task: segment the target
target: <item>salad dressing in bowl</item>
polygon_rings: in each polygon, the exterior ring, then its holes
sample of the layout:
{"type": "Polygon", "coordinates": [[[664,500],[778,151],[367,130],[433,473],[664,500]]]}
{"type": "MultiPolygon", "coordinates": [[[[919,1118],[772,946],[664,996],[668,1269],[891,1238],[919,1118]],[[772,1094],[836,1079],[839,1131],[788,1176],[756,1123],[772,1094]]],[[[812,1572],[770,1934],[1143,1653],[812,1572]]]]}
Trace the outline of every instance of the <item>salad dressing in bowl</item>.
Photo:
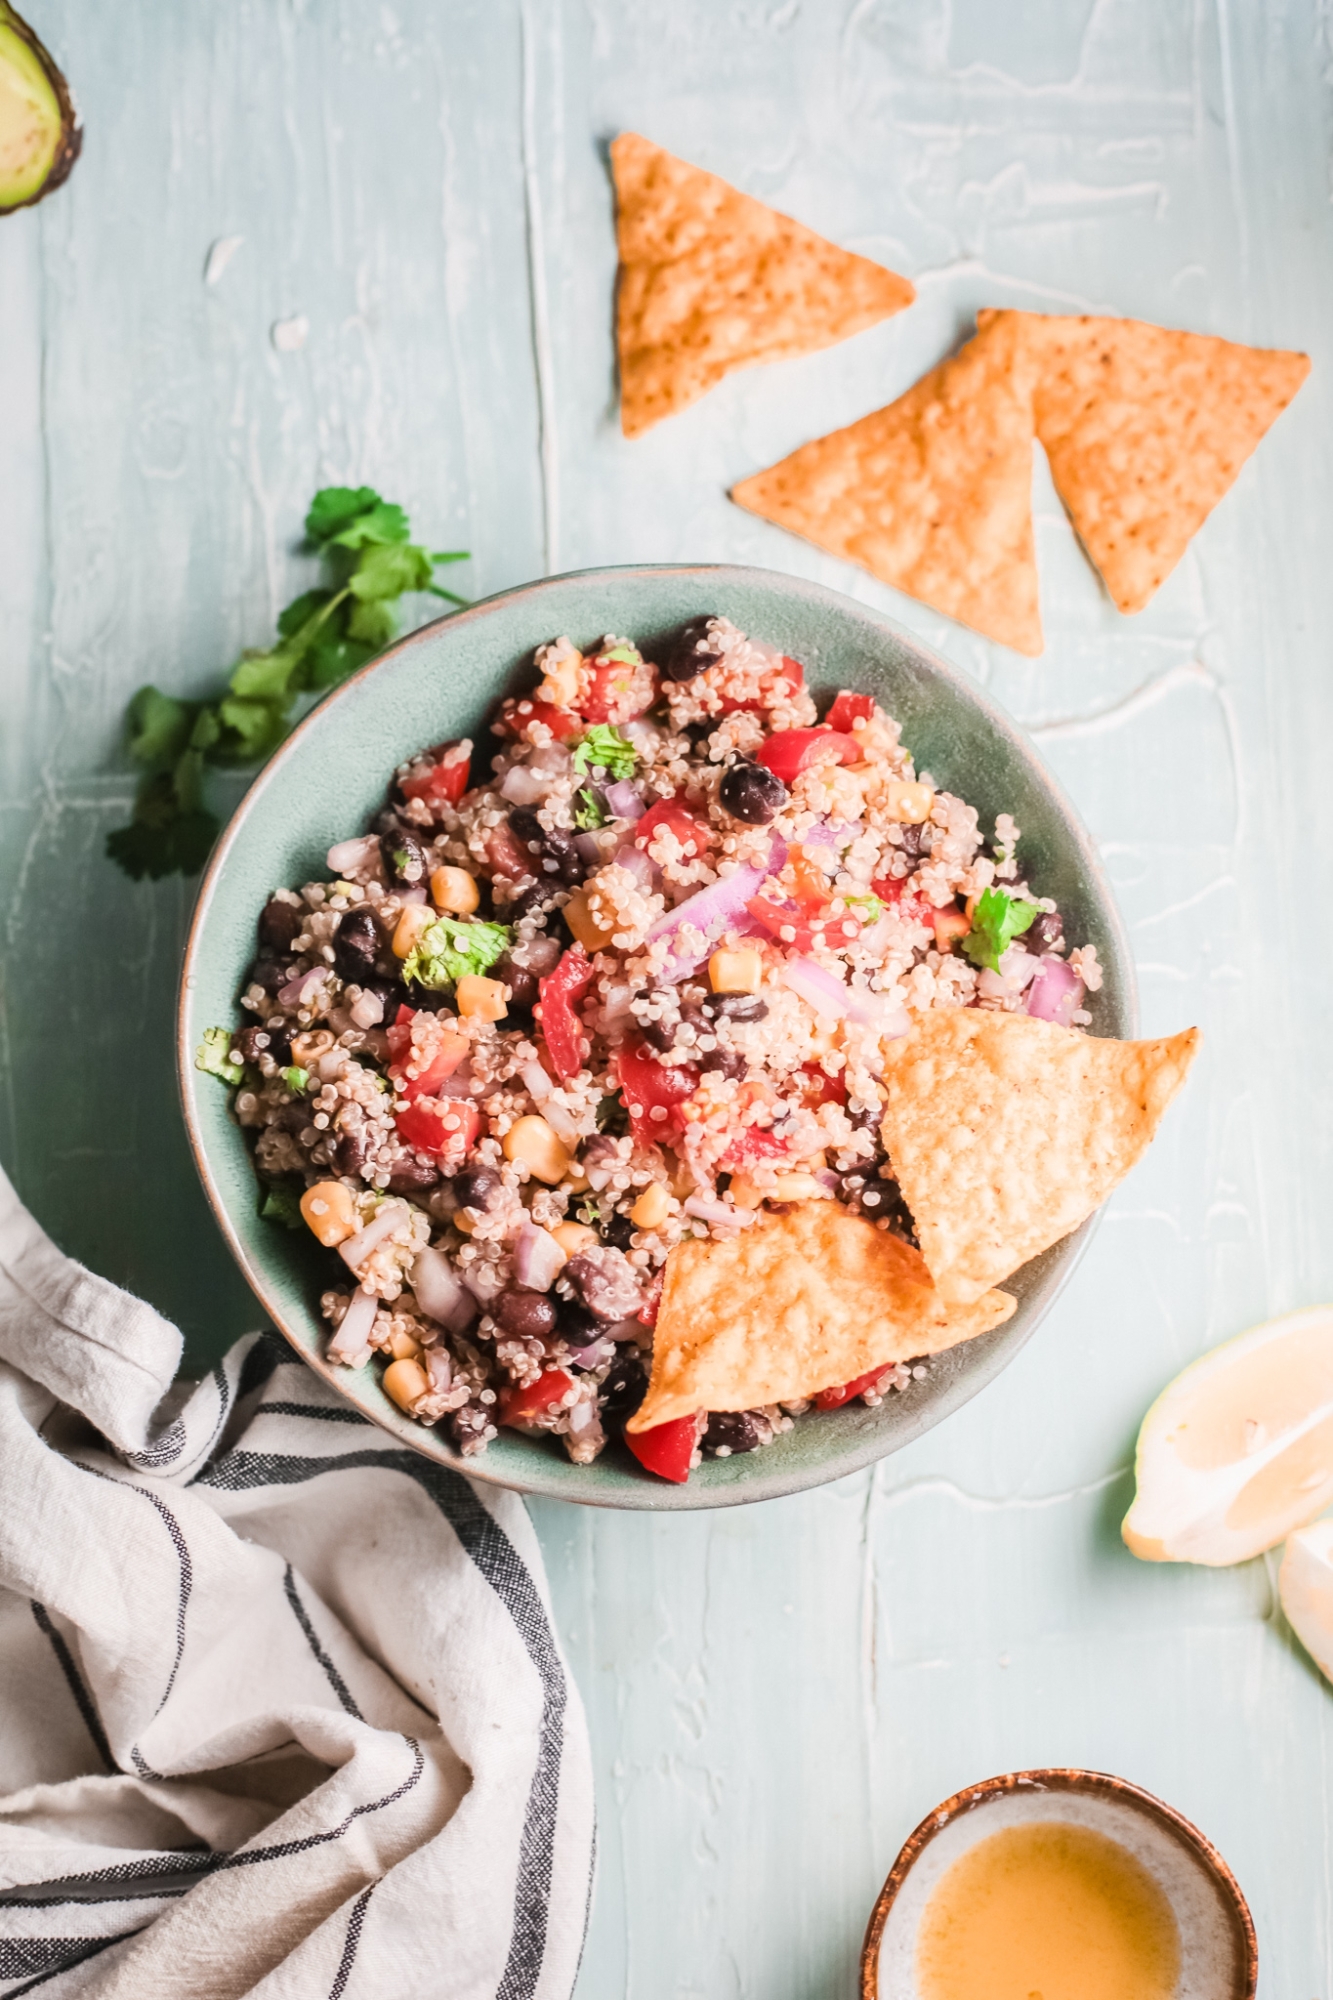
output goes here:
{"type": "Polygon", "coordinates": [[[1090,1827],[1039,1820],[992,1833],[951,1863],[925,1909],[917,1943],[916,1979],[921,2000],[1099,2000],[1172,2000],[1179,1987],[1180,1931],[1166,1894],[1144,1865],[1119,1842],[1090,1827]]]}

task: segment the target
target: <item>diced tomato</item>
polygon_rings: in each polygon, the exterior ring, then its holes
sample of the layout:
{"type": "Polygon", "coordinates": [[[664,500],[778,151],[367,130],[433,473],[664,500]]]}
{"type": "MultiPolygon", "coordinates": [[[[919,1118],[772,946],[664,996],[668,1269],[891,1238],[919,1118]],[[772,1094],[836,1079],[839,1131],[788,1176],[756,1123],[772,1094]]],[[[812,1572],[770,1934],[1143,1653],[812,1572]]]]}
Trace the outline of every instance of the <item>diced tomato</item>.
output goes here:
{"type": "Polygon", "coordinates": [[[873,715],[876,705],[873,696],[843,690],[837,696],[825,720],[827,727],[835,731],[851,734],[856,720],[869,721],[873,715]]]}
{"type": "Polygon", "coordinates": [[[845,1104],[847,1100],[847,1089],[841,1075],[831,1076],[817,1063],[808,1063],[801,1067],[801,1092],[808,1105],[816,1105],[831,1102],[845,1104]]]}
{"type": "Polygon", "coordinates": [[[646,1043],[640,1038],[623,1041],[616,1055],[617,1072],[634,1139],[643,1144],[657,1143],[682,1128],[681,1106],[696,1090],[699,1075],[692,1066],[667,1067],[657,1061],[646,1043]],[[653,1119],[652,1110],[659,1109],[666,1115],[653,1119]]]}
{"type": "Polygon", "coordinates": [[[497,1414],[499,1423],[506,1426],[519,1427],[532,1424],[535,1420],[556,1411],[574,1385],[572,1378],[562,1369],[548,1369],[526,1386],[514,1385],[502,1391],[498,1399],[497,1414]]]}
{"type": "Polygon", "coordinates": [[[539,981],[540,1016],[545,1044],[556,1072],[563,1082],[577,1075],[583,1064],[583,1027],[574,1006],[586,993],[594,976],[594,969],[583,948],[576,944],[565,952],[553,972],[539,981]]]}
{"type": "Polygon", "coordinates": [[[764,895],[747,901],[746,910],[768,934],[792,950],[805,953],[818,944],[826,944],[835,949],[855,942],[864,927],[862,920],[854,912],[845,911],[835,916],[808,911],[794,902],[776,902],[764,895]]]}
{"type": "Polygon", "coordinates": [[[400,1137],[413,1150],[430,1154],[448,1171],[457,1171],[480,1134],[482,1121],[478,1107],[465,1101],[420,1097],[396,1113],[395,1123],[400,1137]]]}
{"type": "Polygon", "coordinates": [[[400,789],[406,798],[421,798],[431,802],[443,800],[456,803],[468,789],[472,743],[470,739],[462,739],[439,746],[429,753],[433,761],[427,769],[415,773],[401,782],[400,789]]]}
{"type": "Polygon", "coordinates": [[[411,1025],[416,1010],[400,1004],[394,1021],[387,1030],[387,1037],[391,1059],[395,1063],[402,1063],[411,1044],[411,1025]]]}
{"type": "Polygon", "coordinates": [[[767,738],[756,753],[756,760],[764,765],[785,783],[789,783],[801,772],[809,768],[817,761],[832,761],[827,753],[836,752],[836,761],[847,765],[863,761],[861,749],[852,737],[827,727],[781,731],[767,738]]]}
{"type": "Polygon", "coordinates": [[[492,727],[498,736],[531,740],[529,732],[535,722],[546,726],[556,741],[564,742],[584,732],[585,720],[572,710],[562,708],[534,696],[510,697],[504,702],[492,727]]]}
{"type": "Polygon", "coordinates": [[[391,1059],[389,1074],[400,1094],[410,1102],[423,1097],[434,1097],[468,1053],[470,1045],[468,1039],[448,1023],[450,1018],[400,1007],[397,1019],[388,1031],[391,1059]],[[410,1060],[426,1061],[416,1074],[406,1078],[403,1071],[410,1060]]]}
{"type": "Polygon", "coordinates": [[[511,881],[518,881],[534,873],[533,858],[518,840],[506,822],[501,822],[486,833],[485,840],[486,857],[494,873],[511,881]]]}
{"type": "Polygon", "coordinates": [[[803,910],[813,912],[825,906],[830,898],[829,879],[817,861],[799,844],[791,848],[786,865],[792,875],[794,899],[803,910]]]}
{"type": "Polygon", "coordinates": [[[766,1127],[751,1126],[743,1129],[730,1143],[719,1164],[722,1169],[733,1172],[761,1163],[777,1164],[791,1159],[787,1143],[766,1127]]]}
{"type": "MultiPolygon", "coordinates": [[[[801,663],[784,655],[777,675],[784,684],[784,691],[788,698],[799,693],[804,686],[804,669],[801,663]]],[[[723,696],[720,712],[725,716],[739,712],[762,713],[766,704],[757,697],[741,700],[723,696]]],[[[772,706],[774,696],[770,695],[767,706],[772,706]]]]}
{"type": "Polygon", "coordinates": [[[664,1280],[664,1269],[659,1269],[648,1283],[638,1315],[641,1323],[648,1327],[655,1326],[659,1312],[664,1280]]]}
{"type": "Polygon", "coordinates": [[[640,1432],[625,1430],[625,1441],[636,1458],[647,1470],[673,1483],[685,1483],[688,1479],[694,1452],[707,1420],[705,1416],[699,1415],[677,1419],[640,1432]]]}
{"type": "Polygon", "coordinates": [[[587,661],[584,685],[578,697],[579,714],[593,724],[618,724],[632,720],[653,706],[660,694],[656,672],[645,663],[609,660],[595,655],[587,661]]]}
{"type": "Polygon", "coordinates": [[[890,910],[905,921],[933,928],[937,912],[927,899],[907,887],[907,878],[901,879],[884,878],[871,884],[872,893],[890,910]]]}
{"type": "Polygon", "coordinates": [[[656,802],[637,822],[634,839],[636,847],[646,850],[656,830],[665,827],[688,852],[691,842],[695,856],[702,856],[707,852],[709,838],[708,829],[673,798],[656,802]]]}
{"type": "Polygon", "coordinates": [[[867,1373],[844,1385],[827,1389],[817,1394],[814,1399],[817,1409],[828,1410],[838,1408],[871,1388],[893,1367],[894,1363],[886,1362],[874,1368],[867,1373]]]}

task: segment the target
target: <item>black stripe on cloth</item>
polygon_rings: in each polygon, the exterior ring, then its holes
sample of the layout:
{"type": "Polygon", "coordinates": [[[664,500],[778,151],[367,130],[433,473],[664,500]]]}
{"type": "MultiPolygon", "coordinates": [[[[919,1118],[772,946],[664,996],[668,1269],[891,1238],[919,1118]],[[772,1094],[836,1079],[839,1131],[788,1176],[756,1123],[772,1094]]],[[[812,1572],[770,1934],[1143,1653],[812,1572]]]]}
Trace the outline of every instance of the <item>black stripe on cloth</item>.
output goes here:
{"type": "MultiPolygon", "coordinates": [[[[131,1491],[141,1494],[158,1512],[165,1524],[176,1550],[179,1561],[179,1585],[176,1624],[176,1651],[166,1687],[157,1705],[154,1716],[160,1714],[171,1695],[179,1670],[184,1650],[186,1634],[186,1617],[193,1585],[192,1561],[187,1542],[176,1518],[157,1495],[130,1482],[125,1482],[131,1491]]],[[[167,1775],[155,1771],[150,1767],[135,1744],[131,1746],[130,1756],[140,1776],[150,1779],[160,1779],[167,1775]]]]}
{"type": "Polygon", "coordinates": [[[138,1934],[144,1926],[138,1926],[126,1932],[105,1938],[56,1938],[0,1941],[0,1978],[10,1979],[35,1971],[37,1976],[29,1979],[21,1986],[12,1988],[5,2000],[15,2000],[52,1978],[94,1957],[112,1946],[138,1934]]]}
{"type": "Polygon", "coordinates": [[[21,1889],[0,1890],[0,1906],[22,1908],[45,1908],[57,1905],[144,1901],[153,1901],[181,1896],[208,1872],[207,1864],[188,1869],[175,1869],[169,1876],[155,1878],[151,1887],[138,1887],[132,1881],[103,1894],[87,1893],[78,1877],[62,1878],[26,1885],[21,1889]]]}
{"type": "Polygon", "coordinates": [[[368,1429],[374,1428],[367,1419],[354,1409],[305,1404],[288,1401],[261,1402],[255,1412],[255,1417],[272,1414],[287,1415],[325,1422],[349,1424],[368,1429]]]}
{"type": "Polygon", "coordinates": [[[292,1565],[288,1562],[285,1569],[284,1590],[290,1607],[307,1640],[311,1650],[334,1690],[344,1710],[358,1720],[364,1719],[341,1674],[321,1643],[299,1594],[292,1565]]]}
{"type": "MultiPolygon", "coordinates": [[[[186,1433],[183,1419],[178,1416],[156,1442],[140,1450],[126,1453],[126,1460],[140,1470],[155,1470],[171,1464],[182,1454],[186,1441],[186,1433]]],[[[212,1372],[215,1377],[220,1373],[216,1367],[212,1372]]]]}
{"type": "MultiPolygon", "coordinates": [[[[139,1861],[115,1864],[103,1869],[53,1880],[48,1883],[30,1883],[0,1892],[0,1902],[20,1907],[39,1906],[49,1901],[133,1900],[134,1884],[171,1882],[187,1873],[194,1879],[215,1866],[219,1857],[204,1850],[198,1864],[187,1868],[181,1861],[180,1852],[148,1857],[139,1861]],[[110,1885],[122,1885],[126,1893],[100,1898],[83,1894],[83,1890],[110,1885]]],[[[141,1890],[145,1896],[156,1896],[160,1890],[156,1886],[141,1890]]]]}
{"type": "Polygon", "coordinates": [[[328,2000],[340,2000],[345,1990],[357,1952],[367,1906],[375,1886],[371,1884],[356,1899],[349,1914],[348,1928],[343,1952],[328,2000]]]}
{"type": "Polygon", "coordinates": [[[109,1771],[114,1771],[118,1768],[89,1691],[84,1682],[68,1645],[53,1623],[44,1605],[32,1599],[31,1608],[36,1622],[51,1644],[65,1679],[94,1745],[109,1771]]]}
{"type": "Polygon", "coordinates": [[[509,1613],[542,1684],[543,1696],[538,1752],[521,1834],[513,1929],[508,1957],[496,2000],[529,2000],[536,1988],[544,1957],[554,1850],[567,1689],[559,1656],[540,1595],[513,1545],[461,1475],[414,1452],[390,1447],[351,1452],[325,1459],[233,1450],[196,1481],[233,1493],[264,1486],[297,1485],[338,1470],[373,1468],[400,1472],[416,1482],[450,1522],[462,1546],[509,1613]]]}

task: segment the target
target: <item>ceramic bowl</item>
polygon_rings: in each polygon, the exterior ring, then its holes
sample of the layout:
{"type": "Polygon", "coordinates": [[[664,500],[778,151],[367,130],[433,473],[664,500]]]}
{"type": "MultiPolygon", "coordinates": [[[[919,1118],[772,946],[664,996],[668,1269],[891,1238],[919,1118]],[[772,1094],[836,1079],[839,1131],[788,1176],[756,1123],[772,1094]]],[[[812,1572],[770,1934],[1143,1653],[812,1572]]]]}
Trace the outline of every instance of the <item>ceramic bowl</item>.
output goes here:
{"type": "Polygon", "coordinates": [[[1246,1901],[1228,1866],[1206,1837],[1179,1813],[1149,1793],[1116,1776],[1075,1769],[1043,1769],[1006,1774],[970,1787],[943,1803],[918,1826],[902,1848],[877,1902],[867,1930],[861,1961],[861,2000],[918,2000],[915,1966],[917,1938],[923,1914],[942,1876],[963,1853],[988,1836],[1019,1824],[1054,1822],[1087,1828],[1116,1840],[1140,1861],[1164,1892],[1180,1929],[1181,1967],[1175,2000],[1254,2000],[1259,1964],[1254,1926],[1246,1901]]]}
{"type": "MultiPolygon", "coordinates": [[[[1030,878],[1059,901],[1071,936],[1095,944],[1107,976],[1091,1004],[1094,1033],[1124,1038],[1136,1029],[1135,989],[1127,944],[1092,843],[1065,797],[1017,727],[964,676],[884,617],[812,583],[745,567],[609,568],[554,578],[501,594],[410,635],[344,685],[296,728],[251,787],[217,846],[199,895],[184,961],[178,1019],[178,1072],[191,1147],[218,1223],[267,1315],[317,1372],[367,1416],[428,1457],[461,1466],[444,1433],[411,1422],[384,1395],[371,1368],[353,1373],[327,1364],[317,1298],[330,1279],[328,1256],[311,1239],[260,1219],[252,1163],[222,1087],[192,1064],[205,1027],[236,1020],[235,999],[254,951],[256,917],[271,889],[321,877],[329,845],[360,830],[381,804],[390,772],[423,745],[459,735],[480,736],[499,696],[529,684],[533,646],[563,633],[584,644],[611,630],[650,643],[702,613],[721,613],[804,662],[815,695],[844,686],[872,692],[899,721],[919,767],[975,805],[988,826],[1001,810],[1017,817],[1030,878]]],[[[1010,1280],[1019,1308],[1004,1328],[931,1360],[926,1378],[881,1404],[807,1416],[763,1452],[707,1462],[681,1487],[652,1478],[618,1446],[587,1467],[571,1464],[558,1444],[506,1433],[464,1467],[472,1477],[518,1490],[600,1505],[665,1510],[717,1507],[786,1494],[838,1478],[905,1445],[972,1397],[1012,1359],[1050,1308],[1086,1245],[1091,1222],[1010,1280]]]]}

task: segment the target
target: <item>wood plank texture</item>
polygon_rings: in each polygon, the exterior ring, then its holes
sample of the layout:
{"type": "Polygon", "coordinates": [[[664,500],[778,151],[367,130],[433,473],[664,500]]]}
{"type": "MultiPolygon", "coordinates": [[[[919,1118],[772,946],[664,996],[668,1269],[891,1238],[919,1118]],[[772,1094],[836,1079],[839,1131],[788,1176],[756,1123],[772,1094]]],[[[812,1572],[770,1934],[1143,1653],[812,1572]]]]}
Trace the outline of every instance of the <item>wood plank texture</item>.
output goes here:
{"type": "Polygon", "coordinates": [[[873,1893],[915,1819],[962,1782],[1026,1763],[1091,1763],[1150,1786],[1203,1824],[1235,1866],[1261,1925],[1267,2000],[1333,2000],[1328,1692],[1284,1629],[1266,1562],[1225,1573],[1143,1568],[1118,1543],[1136,1423],[1159,1386],[1192,1355],[1258,1319],[1333,1294],[1328,1007],[1333,951],[1320,859],[1333,838],[1329,412],[1333,30],[1321,0],[1039,0],[1019,10],[980,0],[345,0],[128,0],[116,9],[31,0],[36,24],[68,68],[88,122],[84,159],[56,198],[0,226],[0,1154],[36,1213],[67,1247],[174,1315],[203,1359],[253,1320],[195,1184],[175,1105],[169,1021],[189,888],[128,884],[100,856],[132,790],[117,749],[123,703],[143,679],[192,692],[265,633],[309,566],[294,550],[304,503],[320,479],[369,479],[405,503],[429,543],[477,552],[461,586],[479,595],[546,570],[655,558],[745,560],[814,577],[888,610],[957,660],[1028,725],[1103,845],[1139,955],[1146,1033],[1202,1024],[1206,1050],[1158,1146],[1120,1194],[1074,1284],[1039,1335],[981,1401],[872,1475],[764,1509],[662,1521],[537,1507],[563,1635],[589,1707],[600,1783],[602,1868],[579,1993],[649,2000],[846,1996],[873,1893]],[[729,506],[729,482],[896,395],[964,333],[979,304],[1124,313],[1314,354],[1315,374],[1146,613],[1121,619],[1080,554],[1044,471],[1035,476],[1047,655],[1022,662],[729,506]],[[834,352],[735,378],[632,446],[618,435],[610,336],[614,255],[606,144],[629,126],[916,280],[918,305],[834,352]],[[303,315],[304,346],[278,352],[270,327],[303,315]],[[204,279],[211,244],[242,239],[214,284],[204,279]]]}

